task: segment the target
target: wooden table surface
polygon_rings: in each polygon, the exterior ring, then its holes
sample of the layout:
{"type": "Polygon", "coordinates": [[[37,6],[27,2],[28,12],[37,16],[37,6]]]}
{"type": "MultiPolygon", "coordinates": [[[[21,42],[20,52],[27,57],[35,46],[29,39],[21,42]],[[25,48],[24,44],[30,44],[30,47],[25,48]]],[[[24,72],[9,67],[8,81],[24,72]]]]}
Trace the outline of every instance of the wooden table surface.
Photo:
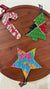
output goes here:
{"type": "Polygon", "coordinates": [[[40,9],[34,6],[24,5],[20,6],[18,6],[8,9],[7,12],[13,11],[18,14],[18,18],[19,17],[16,21],[12,20],[11,19],[11,23],[15,24],[14,25],[22,35],[21,39],[17,40],[11,35],[11,34],[5,27],[2,23],[1,19],[2,20],[0,17],[0,70],[4,75],[8,76],[8,77],[18,81],[18,80],[23,81],[24,76],[21,69],[13,68],[10,67],[13,62],[18,58],[17,52],[17,48],[19,48],[25,51],[26,52],[27,52],[32,49],[35,48],[36,48],[36,52],[35,59],[42,67],[41,69],[31,70],[28,77],[28,81],[33,81],[41,78],[45,76],[50,73],[50,14],[45,11],[44,12],[45,19],[47,23],[46,27],[47,31],[46,36],[47,40],[44,40],[38,39],[38,41],[35,41],[37,42],[31,40],[31,37],[28,37],[24,35],[30,30],[29,28],[34,22],[33,23],[34,18],[36,18],[40,13],[40,9]]]}

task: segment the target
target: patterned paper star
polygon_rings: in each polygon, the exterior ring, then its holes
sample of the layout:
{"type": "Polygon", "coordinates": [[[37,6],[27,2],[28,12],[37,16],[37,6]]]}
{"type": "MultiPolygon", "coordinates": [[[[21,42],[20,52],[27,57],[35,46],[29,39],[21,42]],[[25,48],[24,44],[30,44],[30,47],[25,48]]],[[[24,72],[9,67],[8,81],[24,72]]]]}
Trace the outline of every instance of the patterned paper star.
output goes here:
{"type": "Polygon", "coordinates": [[[11,66],[11,67],[20,68],[21,68],[24,74],[25,78],[26,80],[31,69],[35,69],[42,68],[34,59],[36,48],[31,50],[32,51],[30,51],[26,53],[20,49],[18,48],[17,50],[18,54],[18,58],[11,66]]]}

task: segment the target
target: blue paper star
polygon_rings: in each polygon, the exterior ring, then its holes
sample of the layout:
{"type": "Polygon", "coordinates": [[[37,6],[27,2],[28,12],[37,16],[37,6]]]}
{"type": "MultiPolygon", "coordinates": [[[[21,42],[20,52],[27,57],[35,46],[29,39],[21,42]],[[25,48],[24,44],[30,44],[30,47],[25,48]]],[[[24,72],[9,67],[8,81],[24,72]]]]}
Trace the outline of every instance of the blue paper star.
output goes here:
{"type": "Polygon", "coordinates": [[[35,52],[36,49],[34,49],[26,53],[20,49],[16,50],[18,51],[18,60],[15,61],[13,65],[11,65],[11,67],[20,68],[21,68],[24,74],[24,75],[26,79],[31,69],[34,69],[43,68],[34,60],[35,52]],[[22,60],[21,58],[22,56],[22,60]]]}

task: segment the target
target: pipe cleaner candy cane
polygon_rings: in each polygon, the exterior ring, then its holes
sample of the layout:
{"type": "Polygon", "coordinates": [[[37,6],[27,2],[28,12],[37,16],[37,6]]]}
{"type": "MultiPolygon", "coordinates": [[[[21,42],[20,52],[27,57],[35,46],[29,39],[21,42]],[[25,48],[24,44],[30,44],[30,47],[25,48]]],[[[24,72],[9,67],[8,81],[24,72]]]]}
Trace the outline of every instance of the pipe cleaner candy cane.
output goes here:
{"type": "Polygon", "coordinates": [[[15,20],[18,18],[17,14],[13,12],[10,12],[6,13],[3,15],[2,22],[5,26],[16,39],[20,39],[21,37],[21,35],[11,22],[8,20],[11,18],[15,20]]]}

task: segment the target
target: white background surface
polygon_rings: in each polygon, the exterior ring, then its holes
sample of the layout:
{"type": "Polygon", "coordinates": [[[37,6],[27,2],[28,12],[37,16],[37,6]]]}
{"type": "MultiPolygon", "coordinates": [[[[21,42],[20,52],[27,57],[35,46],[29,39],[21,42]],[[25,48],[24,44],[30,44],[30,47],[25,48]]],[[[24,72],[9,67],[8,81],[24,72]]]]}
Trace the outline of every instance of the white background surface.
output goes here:
{"type": "MultiPolygon", "coordinates": [[[[11,7],[19,5],[31,5],[38,6],[38,4],[44,5],[43,6],[43,8],[50,13],[50,0],[0,0],[0,4],[4,4],[8,6],[9,7],[11,7]]],[[[27,85],[22,87],[22,89],[50,89],[50,74],[45,77],[39,80],[33,82],[27,83],[27,85]]],[[[12,80],[8,78],[2,74],[0,72],[0,89],[21,89],[18,84],[19,82],[12,80]]]]}

